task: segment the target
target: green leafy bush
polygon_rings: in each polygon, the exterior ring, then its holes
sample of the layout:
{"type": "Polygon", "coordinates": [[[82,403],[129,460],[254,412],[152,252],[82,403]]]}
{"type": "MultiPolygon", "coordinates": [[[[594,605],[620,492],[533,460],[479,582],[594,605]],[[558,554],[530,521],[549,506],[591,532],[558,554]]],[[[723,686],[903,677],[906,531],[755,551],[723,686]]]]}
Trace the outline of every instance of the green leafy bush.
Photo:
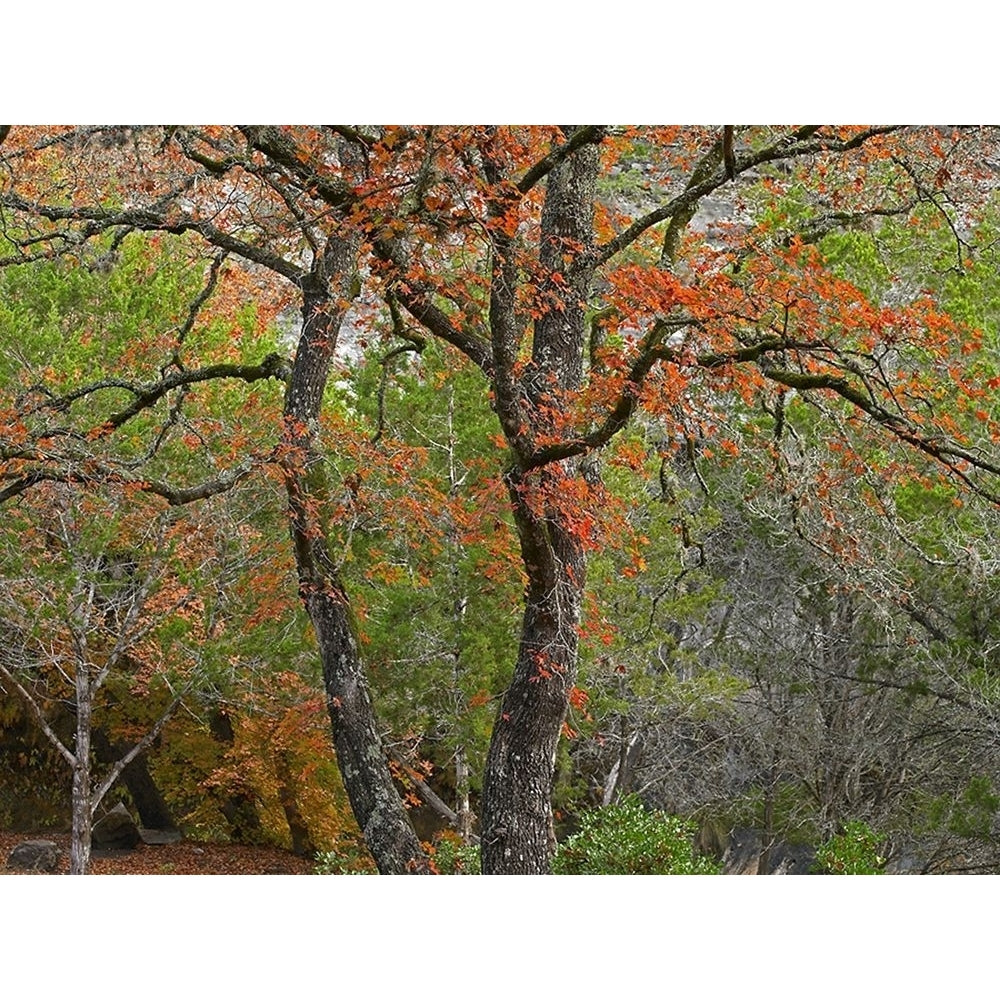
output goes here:
{"type": "Polygon", "coordinates": [[[854,821],[847,823],[843,833],[833,836],[817,850],[816,870],[823,874],[840,874],[851,875],[882,874],[887,860],[878,853],[883,838],[864,822],[854,821]]]}
{"type": "Polygon", "coordinates": [[[454,835],[442,835],[435,842],[433,861],[438,873],[444,875],[481,875],[481,862],[480,849],[478,845],[467,845],[462,843],[461,839],[454,835]]]}
{"type": "Polygon", "coordinates": [[[555,874],[663,875],[676,874],[720,874],[721,868],[709,858],[696,856],[693,845],[694,827],[682,819],[659,812],[647,811],[636,796],[630,796],[617,805],[601,808],[583,814],[579,832],[567,839],[558,849],[553,868],[555,874]]]}
{"type": "Polygon", "coordinates": [[[366,875],[377,874],[377,870],[369,854],[362,848],[356,848],[349,846],[337,851],[329,851],[317,853],[313,874],[320,875],[366,875]]]}

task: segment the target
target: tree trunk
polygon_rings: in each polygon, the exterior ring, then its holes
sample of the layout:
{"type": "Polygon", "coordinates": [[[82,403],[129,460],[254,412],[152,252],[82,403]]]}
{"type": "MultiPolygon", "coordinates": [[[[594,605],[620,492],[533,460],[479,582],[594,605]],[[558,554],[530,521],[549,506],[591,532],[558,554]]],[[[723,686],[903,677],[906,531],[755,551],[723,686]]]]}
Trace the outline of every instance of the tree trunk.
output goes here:
{"type": "Polygon", "coordinates": [[[605,781],[601,804],[606,807],[618,803],[628,791],[635,764],[641,748],[639,730],[628,736],[626,730],[626,717],[621,717],[619,755],[605,781]]]}
{"type": "Polygon", "coordinates": [[[475,843],[473,828],[475,817],[471,809],[470,794],[471,775],[465,748],[461,745],[456,748],[455,756],[456,790],[456,830],[465,845],[475,843]]]}
{"type": "Polygon", "coordinates": [[[556,845],[551,804],[557,748],[577,668],[578,638],[586,565],[581,545],[571,529],[554,518],[547,523],[539,522],[519,503],[517,513],[529,582],[517,663],[494,726],[484,777],[482,815],[482,862],[484,874],[536,874],[549,872],[556,845]]]}
{"type": "Polygon", "coordinates": [[[314,857],[317,851],[304,815],[299,808],[295,792],[293,778],[287,751],[279,751],[276,756],[275,766],[279,784],[279,797],[289,830],[293,854],[302,857],[314,857]]]}
{"type": "Polygon", "coordinates": [[[70,866],[70,874],[82,875],[88,872],[91,850],[92,814],[90,799],[90,765],[85,756],[78,756],[73,772],[72,801],[72,824],[70,866]]]}
{"type": "Polygon", "coordinates": [[[356,819],[381,874],[423,873],[429,871],[427,860],[395,786],[382,746],[361,659],[350,603],[331,556],[322,513],[330,495],[322,458],[315,443],[322,403],[342,321],[348,305],[356,275],[357,238],[333,236],[303,285],[303,325],[286,395],[283,469],[289,501],[290,528],[295,552],[300,594],[315,631],[321,656],[327,703],[339,769],[356,819]]]}
{"type": "Polygon", "coordinates": [[[577,670],[578,638],[586,573],[586,553],[568,510],[560,504],[561,486],[579,484],[580,460],[565,461],[528,472],[538,436],[567,433],[557,422],[570,396],[581,386],[586,336],[584,317],[593,273],[581,264],[592,242],[598,151],[593,145],[580,149],[549,173],[542,213],[538,262],[545,285],[536,304],[530,364],[519,378],[516,333],[520,326],[512,283],[515,278],[513,241],[501,234],[496,237],[490,319],[493,330],[497,413],[516,459],[507,480],[527,582],[521,635],[514,673],[495,723],[485,769],[482,799],[482,862],[484,874],[532,874],[549,872],[556,845],[551,801],[558,744],[577,670]]]}
{"type": "Polygon", "coordinates": [[[74,753],[72,791],[72,823],[70,865],[70,874],[82,875],[87,873],[90,859],[92,822],[90,745],[92,708],[92,695],[89,671],[85,663],[78,661],[75,680],[76,694],[76,742],[74,753]]]}

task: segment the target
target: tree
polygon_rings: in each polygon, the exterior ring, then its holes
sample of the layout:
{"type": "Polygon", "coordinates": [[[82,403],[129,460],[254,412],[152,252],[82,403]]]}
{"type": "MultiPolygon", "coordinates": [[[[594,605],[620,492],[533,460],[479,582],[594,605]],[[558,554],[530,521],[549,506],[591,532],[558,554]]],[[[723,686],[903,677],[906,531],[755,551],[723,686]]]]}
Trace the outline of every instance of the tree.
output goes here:
{"type": "MultiPolygon", "coordinates": [[[[243,127],[12,131],[4,144],[5,185],[0,196],[12,262],[62,253],[114,253],[137,231],[168,233],[243,262],[245,287],[277,278],[302,307],[294,357],[176,367],[151,380],[119,385],[131,401],[105,423],[109,434],[193,385],[214,379],[281,380],[285,386],[281,439],[270,457],[283,471],[301,596],[318,638],[335,747],[352,806],[381,872],[426,871],[429,865],[402,807],[379,735],[350,598],[331,546],[338,508],[322,450],[323,406],[342,330],[377,314],[403,339],[431,336],[455,348],[479,373],[505,454],[505,482],[525,580],[522,622],[514,666],[493,726],[482,786],[482,851],[484,872],[547,872],[555,849],[551,802],[557,747],[575,683],[589,553],[602,545],[602,514],[610,503],[596,456],[642,411],[662,425],[664,442],[710,437],[722,425],[728,400],[762,401],[777,416],[790,393],[812,402],[835,426],[866,427],[935,461],[942,477],[993,501],[993,419],[974,439],[947,421],[947,413],[976,404],[980,389],[964,375],[962,348],[974,334],[922,294],[878,302],[828,268],[813,244],[826,233],[890,216],[955,223],[945,200],[975,210],[986,132],[888,127],[606,129],[598,126],[513,128],[243,127]],[[638,212],[599,195],[599,179],[642,157],[654,205],[638,212]],[[697,210],[724,188],[747,216],[711,230],[699,229],[697,210]]],[[[56,473],[49,457],[20,445],[6,448],[6,500],[56,473]]],[[[255,464],[236,458],[197,489],[142,484],[177,504],[226,488],[255,464]]]]}
{"type": "Polygon", "coordinates": [[[1,606],[5,640],[0,675],[21,696],[45,734],[70,768],[72,779],[71,874],[85,874],[89,864],[92,822],[99,805],[127,766],[151,745],[179,704],[191,677],[175,644],[192,625],[193,592],[165,573],[173,531],[164,519],[153,519],[147,537],[130,534],[127,519],[144,513],[140,507],[122,518],[98,496],[77,497],[58,487],[36,491],[34,499],[44,505],[39,518],[24,509],[9,513],[3,533],[19,539],[19,566],[11,566],[11,537],[3,539],[7,565],[1,606]],[[116,684],[144,692],[155,709],[141,736],[127,744],[97,781],[92,760],[95,719],[105,704],[106,690],[116,684]],[[61,702],[71,708],[70,739],[61,736],[48,708],[61,702]],[[173,661],[169,671],[157,671],[158,654],[173,661]],[[96,533],[87,529],[96,520],[102,526],[96,533]],[[158,651],[150,648],[159,633],[158,651]]]}

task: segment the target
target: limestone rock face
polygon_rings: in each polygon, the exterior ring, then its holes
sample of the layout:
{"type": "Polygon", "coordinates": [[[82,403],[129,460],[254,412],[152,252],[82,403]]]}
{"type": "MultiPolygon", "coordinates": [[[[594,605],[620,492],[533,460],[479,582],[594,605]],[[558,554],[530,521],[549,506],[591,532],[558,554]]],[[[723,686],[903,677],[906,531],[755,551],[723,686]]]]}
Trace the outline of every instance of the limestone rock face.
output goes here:
{"type": "Polygon", "coordinates": [[[60,851],[54,842],[46,840],[28,840],[17,845],[12,851],[7,861],[8,868],[15,868],[25,870],[50,872],[56,869],[59,859],[60,851]]]}

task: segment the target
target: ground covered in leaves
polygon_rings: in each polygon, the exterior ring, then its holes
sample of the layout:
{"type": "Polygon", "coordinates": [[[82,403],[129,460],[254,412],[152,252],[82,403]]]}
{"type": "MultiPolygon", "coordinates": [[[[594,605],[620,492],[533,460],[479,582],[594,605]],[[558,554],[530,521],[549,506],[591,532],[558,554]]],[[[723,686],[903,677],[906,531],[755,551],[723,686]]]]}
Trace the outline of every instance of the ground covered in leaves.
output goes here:
{"type": "MultiPolygon", "coordinates": [[[[134,850],[93,856],[90,874],[111,875],[307,875],[313,872],[314,863],[308,859],[295,856],[291,852],[275,848],[182,841],[168,845],[140,845],[134,850]]],[[[0,874],[31,874],[6,867],[6,861],[15,846],[25,840],[43,839],[55,842],[61,850],[60,864],[55,874],[67,874],[69,865],[69,835],[48,833],[34,834],[19,834],[0,832],[0,874]]]]}

